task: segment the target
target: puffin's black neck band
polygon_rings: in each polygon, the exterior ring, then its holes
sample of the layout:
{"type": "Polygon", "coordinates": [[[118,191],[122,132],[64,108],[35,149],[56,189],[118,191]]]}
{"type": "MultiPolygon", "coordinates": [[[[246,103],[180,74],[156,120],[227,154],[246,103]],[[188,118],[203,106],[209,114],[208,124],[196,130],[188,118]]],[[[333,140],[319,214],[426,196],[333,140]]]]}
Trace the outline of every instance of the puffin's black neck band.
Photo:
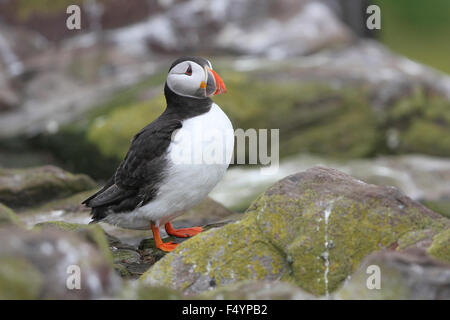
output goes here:
{"type": "Polygon", "coordinates": [[[201,99],[194,98],[181,96],[176,94],[170,89],[166,82],[164,92],[166,98],[167,106],[165,113],[176,114],[180,120],[191,118],[200,115],[209,111],[212,105],[213,101],[208,97],[201,99]]]}

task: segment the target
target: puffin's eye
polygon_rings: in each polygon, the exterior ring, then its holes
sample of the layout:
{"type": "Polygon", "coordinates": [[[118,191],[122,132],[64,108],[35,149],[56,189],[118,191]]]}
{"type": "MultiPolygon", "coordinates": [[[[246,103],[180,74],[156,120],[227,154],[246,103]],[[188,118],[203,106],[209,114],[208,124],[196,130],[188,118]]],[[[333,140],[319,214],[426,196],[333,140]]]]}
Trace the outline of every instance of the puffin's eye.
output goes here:
{"type": "Polygon", "coordinates": [[[191,76],[192,74],[192,68],[189,64],[189,66],[185,72],[186,75],[191,76]]]}

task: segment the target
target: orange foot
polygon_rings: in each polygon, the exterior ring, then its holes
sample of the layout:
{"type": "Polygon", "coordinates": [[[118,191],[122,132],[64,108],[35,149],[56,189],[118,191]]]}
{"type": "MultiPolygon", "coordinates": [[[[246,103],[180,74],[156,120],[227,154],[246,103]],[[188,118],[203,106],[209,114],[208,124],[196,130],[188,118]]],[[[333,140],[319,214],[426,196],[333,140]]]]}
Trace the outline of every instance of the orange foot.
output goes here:
{"type": "Polygon", "coordinates": [[[161,243],[160,245],[156,245],[157,248],[161,250],[166,252],[170,252],[174,250],[178,245],[177,243],[169,242],[165,243],[161,243]]]}
{"type": "Polygon", "coordinates": [[[178,244],[176,243],[171,242],[165,243],[162,240],[159,233],[159,228],[153,223],[151,223],[151,227],[156,248],[166,252],[169,252],[174,250],[178,244]]]}
{"type": "Polygon", "coordinates": [[[167,233],[167,234],[178,237],[184,238],[193,236],[203,231],[203,227],[194,227],[188,228],[174,229],[171,223],[169,222],[165,224],[165,229],[167,233]]]}

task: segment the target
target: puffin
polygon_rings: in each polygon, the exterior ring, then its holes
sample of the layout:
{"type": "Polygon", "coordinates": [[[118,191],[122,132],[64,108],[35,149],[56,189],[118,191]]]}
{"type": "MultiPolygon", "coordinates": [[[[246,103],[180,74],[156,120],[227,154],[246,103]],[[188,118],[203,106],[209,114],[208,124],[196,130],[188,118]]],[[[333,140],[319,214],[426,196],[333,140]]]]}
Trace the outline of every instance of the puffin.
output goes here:
{"type": "Polygon", "coordinates": [[[181,57],[174,61],[169,69],[164,88],[166,107],[163,113],[155,120],[139,131],[132,139],[128,152],[112,176],[100,190],[81,203],[91,208],[91,223],[103,222],[123,228],[145,230],[152,230],[155,246],[162,251],[171,252],[179,244],[172,242],[163,242],[158,229],[163,226],[168,235],[184,238],[193,236],[204,230],[200,227],[175,229],[171,221],[202,201],[223,177],[231,161],[234,145],[234,133],[232,124],[227,116],[211,97],[226,92],[226,87],[222,79],[213,69],[209,60],[199,57],[181,57]],[[212,154],[214,157],[200,157],[205,154],[212,154]]]}

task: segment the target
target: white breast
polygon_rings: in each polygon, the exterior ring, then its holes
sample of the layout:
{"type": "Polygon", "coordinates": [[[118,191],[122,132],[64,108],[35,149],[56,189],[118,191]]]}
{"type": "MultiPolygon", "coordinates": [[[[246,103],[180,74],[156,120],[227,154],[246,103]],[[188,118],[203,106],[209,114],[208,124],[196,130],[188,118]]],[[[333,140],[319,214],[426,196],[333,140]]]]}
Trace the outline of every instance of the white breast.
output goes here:
{"type": "Polygon", "coordinates": [[[231,160],[234,144],[234,132],[231,122],[218,105],[213,104],[209,112],[183,121],[182,128],[175,133],[168,149],[168,166],[165,171],[165,178],[162,182],[155,198],[149,203],[129,213],[108,215],[105,220],[110,223],[133,229],[148,229],[151,221],[155,221],[162,225],[191,208],[203,200],[222,178],[231,160]]]}

